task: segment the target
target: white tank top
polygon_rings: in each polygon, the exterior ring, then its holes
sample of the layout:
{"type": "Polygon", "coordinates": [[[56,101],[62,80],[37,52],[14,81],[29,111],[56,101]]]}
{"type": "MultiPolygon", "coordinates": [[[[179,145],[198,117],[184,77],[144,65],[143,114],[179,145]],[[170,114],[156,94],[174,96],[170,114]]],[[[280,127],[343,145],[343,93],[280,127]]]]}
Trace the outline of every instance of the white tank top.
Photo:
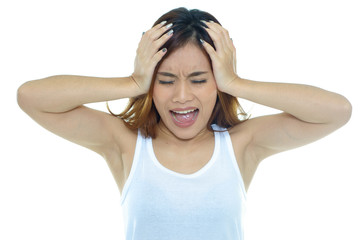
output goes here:
{"type": "MultiPolygon", "coordinates": [[[[245,207],[246,193],[241,175],[235,157],[229,132],[215,132],[215,146],[212,157],[206,165],[196,172],[191,174],[181,174],[164,167],[155,157],[151,138],[144,138],[139,130],[132,167],[128,178],[124,186],[121,198],[121,203],[124,217],[126,240],[243,240],[243,218],[245,207]]],[[[227,130],[213,124],[212,129],[217,130],[227,130]]]]}

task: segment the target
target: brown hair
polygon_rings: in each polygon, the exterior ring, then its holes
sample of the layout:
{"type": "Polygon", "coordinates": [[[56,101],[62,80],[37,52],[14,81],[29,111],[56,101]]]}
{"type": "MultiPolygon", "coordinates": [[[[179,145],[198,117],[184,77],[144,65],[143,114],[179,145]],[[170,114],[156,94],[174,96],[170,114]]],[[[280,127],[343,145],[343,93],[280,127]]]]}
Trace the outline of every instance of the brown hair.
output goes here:
{"type": "MultiPolygon", "coordinates": [[[[160,120],[160,116],[152,100],[154,83],[158,70],[162,62],[174,51],[190,43],[194,44],[199,47],[208,59],[212,70],[212,66],[211,59],[202,45],[199,39],[202,39],[210,44],[216,50],[215,45],[206,31],[202,26],[207,26],[201,20],[209,21],[211,20],[221,25],[215,17],[208,13],[197,9],[189,10],[185,8],[178,8],[170,11],[162,16],[155,22],[153,27],[163,21],[167,21],[167,24],[173,23],[174,34],[160,49],[167,48],[167,53],[159,62],[155,68],[149,92],[146,94],[130,98],[127,106],[123,112],[117,115],[111,112],[107,103],[107,108],[112,115],[119,117],[124,120],[126,126],[131,129],[140,129],[141,133],[146,137],[156,138],[156,126],[160,120]]],[[[237,98],[226,93],[218,91],[216,103],[207,125],[208,131],[214,131],[210,125],[216,124],[224,128],[230,128],[241,122],[238,116],[240,114],[246,119],[247,115],[240,105],[237,98]]]]}

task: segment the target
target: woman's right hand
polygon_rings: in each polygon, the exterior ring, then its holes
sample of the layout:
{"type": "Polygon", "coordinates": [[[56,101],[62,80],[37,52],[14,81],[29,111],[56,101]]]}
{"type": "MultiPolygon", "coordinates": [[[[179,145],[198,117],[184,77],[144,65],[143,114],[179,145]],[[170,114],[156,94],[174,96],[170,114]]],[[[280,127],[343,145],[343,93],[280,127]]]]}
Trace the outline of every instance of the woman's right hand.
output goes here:
{"type": "Polygon", "coordinates": [[[163,34],[173,25],[171,24],[164,26],[166,22],[165,21],[155,26],[151,29],[144,33],[139,44],[136,52],[136,56],[134,64],[134,71],[131,76],[139,88],[140,92],[144,94],[148,92],[150,87],[154,71],[157,64],[162,58],[166,53],[167,49],[158,50],[173,34],[173,30],[170,30],[167,34],[163,34]]]}

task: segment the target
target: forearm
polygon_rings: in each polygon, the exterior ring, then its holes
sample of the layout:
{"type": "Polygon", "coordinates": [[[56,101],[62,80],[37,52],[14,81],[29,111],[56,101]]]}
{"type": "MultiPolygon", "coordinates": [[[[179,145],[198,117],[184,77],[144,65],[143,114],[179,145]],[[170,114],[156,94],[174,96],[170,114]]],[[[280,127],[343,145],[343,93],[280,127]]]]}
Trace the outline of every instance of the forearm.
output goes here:
{"type": "Polygon", "coordinates": [[[91,77],[68,75],[59,75],[37,80],[35,80],[24,83],[18,90],[18,99],[19,105],[22,104],[40,111],[57,113],[58,112],[66,112],[84,104],[97,102],[108,101],[124,98],[133,97],[138,95],[138,88],[137,86],[130,77],[108,78],[91,77]]]}
{"type": "Polygon", "coordinates": [[[232,82],[231,88],[226,92],[232,95],[241,98],[263,105],[286,112],[303,121],[314,123],[329,123],[347,121],[351,112],[351,105],[347,99],[339,94],[327,91],[313,86],[297,84],[261,82],[242,79],[239,78],[232,82]]]}

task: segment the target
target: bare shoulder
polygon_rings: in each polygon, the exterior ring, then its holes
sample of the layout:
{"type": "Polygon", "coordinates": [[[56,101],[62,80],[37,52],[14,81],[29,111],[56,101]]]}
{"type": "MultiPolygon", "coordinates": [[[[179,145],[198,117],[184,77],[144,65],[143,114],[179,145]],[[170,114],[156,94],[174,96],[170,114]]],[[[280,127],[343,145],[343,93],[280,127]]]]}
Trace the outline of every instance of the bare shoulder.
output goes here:
{"type": "Polygon", "coordinates": [[[242,145],[246,146],[250,143],[251,139],[251,133],[249,130],[251,129],[248,127],[250,119],[249,119],[234,126],[228,130],[229,134],[230,134],[233,145],[236,146],[242,145]]]}
{"type": "MultiPolygon", "coordinates": [[[[265,140],[270,136],[274,141],[282,139],[278,135],[284,132],[282,129],[288,123],[284,120],[290,119],[297,122],[299,121],[293,119],[295,118],[285,113],[277,114],[261,116],[249,119],[235,126],[229,130],[232,140],[235,149],[240,147],[238,146],[243,146],[241,151],[245,151],[241,154],[248,157],[244,158],[247,164],[258,164],[264,159],[278,152],[275,151],[270,151],[266,148],[262,146],[261,142],[265,140]]],[[[288,139],[285,140],[289,141],[288,139]]]]}
{"type": "Polygon", "coordinates": [[[112,131],[113,139],[114,143],[113,143],[111,148],[107,150],[104,156],[109,168],[120,191],[121,192],[126,181],[130,173],[131,168],[133,159],[135,152],[137,137],[137,130],[132,130],[127,127],[122,119],[112,116],[108,122],[112,131]]]}
{"type": "Polygon", "coordinates": [[[236,156],[238,161],[241,161],[241,165],[248,164],[251,162],[256,161],[256,155],[254,154],[253,139],[253,134],[254,123],[253,119],[249,119],[247,120],[242,122],[236,125],[229,129],[229,135],[230,135],[234,150],[236,156]]]}
{"type": "Polygon", "coordinates": [[[259,162],[254,151],[252,143],[252,133],[249,124],[251,124],[251,118],[229,129],[229,134],[231,138],[235,156],[238,164],[239,169],[243,178],[244,184],[247,190],[258,166],[259,162]]]}
{"type": "Polygon", "coordinates": [[[318,140],[324,137],[342,126],[343,123],[332,122],[320,123],[314,123],[303,121],[287,113],[283,112],[277,114],[262,116],[250,119],[234,127],[234,138],[235,144],[237,147],[240,141],[246,141],[248,151],[250,151],[254,154],[255,160],[260,161],[272,155],[295,148],[300,147],[318,140]]]}
{"type": "Polygon", "coordinates": [[[127,127],[122,119],[118,118],[119,117],[112,116],[108,121],[112,132],[114,143],[113,147],[114,149],[113,150],[109,150],[109,155],[114,154],[114,151],[115,152],[121,155],[120,157],[134,151],[135,149],[136,142],[137,138],[137,129],[133,130],[127,127]]]}

